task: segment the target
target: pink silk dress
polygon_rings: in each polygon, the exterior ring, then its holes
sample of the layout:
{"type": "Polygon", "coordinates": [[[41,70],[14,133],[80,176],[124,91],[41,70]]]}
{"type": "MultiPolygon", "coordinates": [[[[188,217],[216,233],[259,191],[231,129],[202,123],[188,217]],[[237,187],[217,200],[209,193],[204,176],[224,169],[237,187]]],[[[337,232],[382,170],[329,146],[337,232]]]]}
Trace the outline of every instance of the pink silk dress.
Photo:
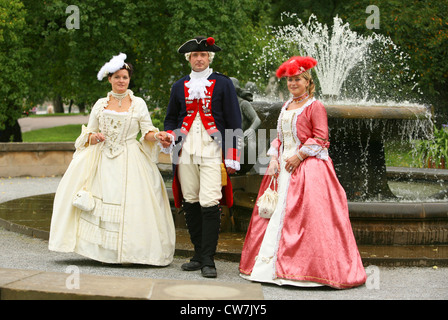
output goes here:
{"type": "MultiPolygon", "coordinates": [[[[255,204],[244,244],[240,264],[240,274],[243,278],[254,281],[273,283],[280,285],[312,286],[325,285],[340,289],[363,285],[366,280],[366,275],[360,256],[350,223],[346,193],[337,178],[332,161],[328,156],[328,126],[326,109],[320,101],[311,98],[303,107],[295,110],[286,110],[291,100],[285,103],[280,114],[277,128],[278,136],[272,143],[267,155],[278,155],[280,164],[280,173],[278,179],[279,200],[275,211],[270,219],[261,218],[258,214],[258,208],[255,204]],[[285,170],[284,161],[296,153],[298,149],[309,155],[292,174],[285,170]]],[[[269,184],[271,177],[265,174],[260,187],[258,198],[262,195],[269,184]]]]}

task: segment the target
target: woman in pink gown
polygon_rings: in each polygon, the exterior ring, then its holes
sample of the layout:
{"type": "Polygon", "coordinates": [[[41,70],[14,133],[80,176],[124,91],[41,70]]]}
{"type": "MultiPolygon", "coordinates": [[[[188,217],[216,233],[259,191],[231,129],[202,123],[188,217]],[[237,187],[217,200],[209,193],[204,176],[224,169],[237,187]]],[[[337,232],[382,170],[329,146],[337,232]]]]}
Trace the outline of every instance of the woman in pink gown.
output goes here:
{"type": "Polygon", "coordinates": [[[314,84],[309,70],[318,63],[312,57],[293,57],[280,66],[277,72],[277,78],[287,77],[288,90],[294,96],[283,105],[278,121],[277,129],[278,137],[272,143],[268,153],[271,157],[271,162],[261,184],[258,197],[264,193],[273,175],[278,179],[277,189],[279,197],[276,208],[270,219],[259,217],[258,206],[255,205],[243,248],[240,264],[240,275],[248,280],[286,285],[307,286],[318,286],[325,285],[335,288],[342,289],[362,285],[366,280],[366,275],[354,237],[349,218],[346,195],[337,178],[332,161],[328,155],[328,129],[326,109],[321,102],[313,98],[314,84]]]}

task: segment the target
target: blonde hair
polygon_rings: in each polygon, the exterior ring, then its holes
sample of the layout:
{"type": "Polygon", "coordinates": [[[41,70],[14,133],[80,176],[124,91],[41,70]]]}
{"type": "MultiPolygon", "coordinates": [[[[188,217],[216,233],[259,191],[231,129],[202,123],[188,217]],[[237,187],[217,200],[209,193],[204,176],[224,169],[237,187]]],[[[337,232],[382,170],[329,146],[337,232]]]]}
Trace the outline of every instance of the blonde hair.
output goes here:
{"type": "MultiPolygon", "coordinates": [[[[215,52],[208,51],[210,64],[211,64],[215,55],[215,52]]],[[[189,53],[185,53],[185,57],[188,62],[190,59],[191,52],[187,52],[189,53]]]]}
{"type": "Polygon", "coordinates": [[[309,85],[307,88],[308,93],[311,99],[314,95],[315,91],[315,86],[314,81],[312,77],[311,72],[308,70],[300,74],[305,80],[309,81],[309,85]]]}

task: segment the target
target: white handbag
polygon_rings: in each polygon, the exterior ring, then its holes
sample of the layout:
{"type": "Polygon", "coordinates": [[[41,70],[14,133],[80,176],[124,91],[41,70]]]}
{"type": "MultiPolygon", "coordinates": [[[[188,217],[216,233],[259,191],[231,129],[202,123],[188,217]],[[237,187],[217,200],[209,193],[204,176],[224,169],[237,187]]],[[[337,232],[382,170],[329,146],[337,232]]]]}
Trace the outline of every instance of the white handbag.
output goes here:
{"type": "Polygon", "coordinates": [[[72,201],[72,205],[84,211],[92,211],[95,206],[95,202],[94,198],[92,194],[89,190],[91,187],[93,177],[97,171],[92,169],[96,168],[96,156],[97,150],[90,150],[91,153],[90,158],[90,171],[85,173],[85,183],[81,188],[74,196],[72,201]]]}
{"type": "Polygon", "coordinates": [[[263,194],[258,199],[257,203],[259,215],[260,217],[268,219],[272,216],[277,205],[278,199],[278,193],[275,189],[276,180],[274,176],[272,176],[271,180],[268,187],[263,194]],[[274,189],[271,189],[271,185],[274,181],[274,189]]]}
{"type": "Polygon", "coordinates": [[[85,186],[83,188],[76,193],[73,199],[73,206],[74,206],[84,211],[89,211],[93,210],[95,206],[95,202],[93,197],[90,191],[87,190],[85,186]]]}

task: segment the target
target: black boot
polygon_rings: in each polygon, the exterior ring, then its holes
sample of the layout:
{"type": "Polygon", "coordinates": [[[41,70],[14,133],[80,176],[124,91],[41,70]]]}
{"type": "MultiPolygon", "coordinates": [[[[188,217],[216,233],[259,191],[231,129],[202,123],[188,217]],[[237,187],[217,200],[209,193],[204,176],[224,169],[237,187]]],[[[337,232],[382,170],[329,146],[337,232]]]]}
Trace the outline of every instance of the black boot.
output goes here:
{"type": "Polygon", "coordinates": [[[216,270],[214,260],[214,255],[215,255],[218,242],[220,228],[221,216],[221,210],[219,205],[209,207],[202,207],[202,254],[201,258],[202,262],[202,275],[205,277],[217,277],[216,270]]]}
{"type": "Polygon", "coordinates": [[[192,271],[201,269],[202,264],[201,260],[202,242],[202,216],[201,207],[199,203],[193,203],[183,202],[183,208],[185,212],[185,218],[191,241],[194,247],[194,251],[195,253],[193,257],[189,262],[182,265],[181,268],[186,271],[192,271]]]}

